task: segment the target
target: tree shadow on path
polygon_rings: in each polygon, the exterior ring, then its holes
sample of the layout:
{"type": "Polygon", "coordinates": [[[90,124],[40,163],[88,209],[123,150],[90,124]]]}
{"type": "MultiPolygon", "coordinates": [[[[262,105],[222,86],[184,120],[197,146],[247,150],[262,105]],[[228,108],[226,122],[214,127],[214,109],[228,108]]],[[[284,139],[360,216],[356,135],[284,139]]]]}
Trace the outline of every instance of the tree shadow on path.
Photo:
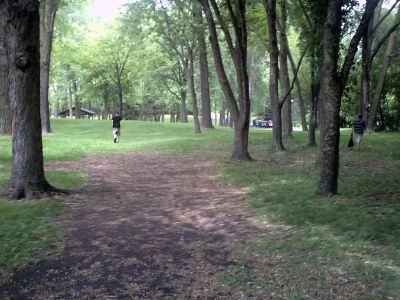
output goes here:
{"type": "Polygon", "coordinates": [[[126,154],[111,156],[93,156],[74,162],[54,164],[50,168],[84,170],[89,173],[90,183],[81,187],[65,200],[70,209],[60,218],[67,235],[64,247],[58,256],[28,267],[13,274],[12,282],[0,288],[0,298],[21,299],[142,299],[167,298],[174,299],[226,297],[232,299],[244,297],[238,291],[234,291],[217,279],[218,275],[229,266],[236,265],[229,251],[230,245],[261,234],[261,229],[252,223],[252,215],[238,190],[222,183],[215,178],[217,170],[216,160],[192,156],[169,157],[152,154],[126,154]]]}

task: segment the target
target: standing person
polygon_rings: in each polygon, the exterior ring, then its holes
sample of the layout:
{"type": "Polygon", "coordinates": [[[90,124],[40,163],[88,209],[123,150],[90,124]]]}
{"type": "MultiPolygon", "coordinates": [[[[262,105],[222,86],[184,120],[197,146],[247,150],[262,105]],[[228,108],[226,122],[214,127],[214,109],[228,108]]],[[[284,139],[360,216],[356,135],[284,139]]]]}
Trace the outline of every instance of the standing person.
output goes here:
{"type": "Polygon", "coordinates": [[[114,139],[114,143],[118,143],[119,142],[120,130],[120,123],[122,119],[119,114],[120,113],[116,112],[112,119],[113,131],[114,139]]]}
{"type": "Polygon", "coordinates": [[[366,125],[365,121],[362,119],[362,115],[360,113],[357,120],[354,120],[352,126],[354,135],[355,135],[357,146],[357,151],[361,150],[360,149],[360,146],[364,131],[365,131],[366,125]]]}

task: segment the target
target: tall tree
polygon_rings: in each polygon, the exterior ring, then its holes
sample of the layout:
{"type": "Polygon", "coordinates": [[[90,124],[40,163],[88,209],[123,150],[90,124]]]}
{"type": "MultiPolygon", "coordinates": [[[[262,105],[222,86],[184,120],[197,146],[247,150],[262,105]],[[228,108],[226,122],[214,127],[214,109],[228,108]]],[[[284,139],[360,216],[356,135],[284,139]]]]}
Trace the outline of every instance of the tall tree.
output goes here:
{"type": "MultiPolygon", "coordinates": [[[[394,48],[397,35],[397,31],[393,31],[390,35],[387,45],[386,51],[385,53],[383,62],[378,80],[376,87],[367,123],[367,130],[372,131],[375,120],[380,103],[382,95],[385,80],[387,72],[389,68],[392,55],[394,48]]],[[[395,24],[400,23],[400,8],[399,8],[396,15],[395,24]]]]}
{"type": "Polygon", "coordinates": [[[368,23],[379,0],[367,0],[364,13],[348,47],[342,67],[338,67],[339,59],[340,40],[342,20],[345,1],[329,0],[326,20],[324,30],[324,53],[323,76],[323,97],[321,97],[321,114],[324,121],[321,125],[320,170],[319,180],[316,193],[322,196],[328,196],[333,194],[337,194],[338,188],[339,160],[339,146],[340,132],[339,115],[341,104],[341,100],[351,67],[353,64],[358,45],[362,37],[364,32],[368,27],[368,23]]]}
{"type": "Polygon", "coordinates": [[[196,2],[194,5],[200,10],[196,12],[198,26],[197,33],[199,48],[199,54],[200,76],[200,80],[201,100],[202,98],[201,105],[202,110],[201,117],[201,125],[206,128],[213,128],[211,116],[211,101],[210,97],[209,76],[209,72],[207,50],[207,45],[206,43],[203,22],[202,10],[200,5],[196,2]]]}
{"type": "Polygon", "coordinates": [[[249,82],[247,70],[247,37],[246,14],[246,1],[242,0],[228,1],[226,3],[228,8],[230,25],[232,27],[236,42],[235,45],[225,18],[221,14],[220,8],[215,0],[199,0],[203,6],[210,34],[210,40],[216,69],[219,81],[229,106],[231,116],[233,121],[235,134],[232,158],[239,160],[251,160],[248,150],[248,142],[250,111],[249,82]],[[213,15],[213,11],[223,32],[228,46],[229,52],[235,68],[238,99],[235,96],[230,83],[226,74],[217,34],[216,25],[213,15]]]}
{"type": "Polygon", "coordinates": [[[273,138],[272,140],[273,144],[272,146],[274,150],[279,151],[284,150],[282,139],[282,126],[281,111],[283,103],[279,99],[278,85],[279,75],[279,52],[277,34],[277,25],[276,4],[276,0],[263,0],[263,2],[267,16],[268,27],[269,41],[270,71],[269,74],[269,91],[271,102],[272,111],[273,119],[273,138]]]}
{"type": "Polygon", "coordinates": [[[41,121],[43,133],[51,133],[49,106],[49,101],[48,97],[49,93],[49,84],[50,64],[54,27],[55,19],[60,0],[46,0],[44,1],[40,1],[40,84],[41,88],[40,95],[40,103],[41,121]]]}
{"type": "Polygon", "coordinates": [[[13,199],[19,199],[24,197],[30,199],[39,197],[44,193],[55,190],[44,177],[42,142],[42,137],[40,115],[40,70],[39,53],[40,49],[39,32],[39,0],[5,0],[0,2],[1,19],[5,21],[7,56],[9,64],[9,93],[13,120],[12,133],[12,169],[11,180],[4,194],[13,199]]]}
{"type": "Polygon", "coordinates": [[[8,65],[6,49],[5,30],[5,22],[4,24],[5,19],[2,18],[0,21],[0,134],[11,134],[11,126],[12,122],[11,117],[11,113],[9,96],[8,69],[8,65]]]}
{"type": "Polygon", "coordinates": [[[293,137],[293,131],[291,101],[290,84],[288,62],[288,56],[289,50],[286,31],[287,15],[286,0],[281,0],[280,3],[280,27],[279,25],[280,33],[280,47],[279,56],[280,60],[279,77],[281,83],[282,95],[287,97],[282,105],[282,129],[284,137],[293,137]]]}

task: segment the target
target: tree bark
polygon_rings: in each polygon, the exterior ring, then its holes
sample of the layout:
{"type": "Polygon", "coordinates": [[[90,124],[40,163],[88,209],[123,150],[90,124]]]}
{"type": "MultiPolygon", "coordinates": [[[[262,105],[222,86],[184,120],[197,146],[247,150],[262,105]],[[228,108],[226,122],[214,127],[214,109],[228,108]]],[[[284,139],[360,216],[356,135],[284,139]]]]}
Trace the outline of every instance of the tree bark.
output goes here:
{"type": "Polygon", "coordinates": [[[183,87],[181,87],[180,96],[181,96],[180,99],[181,103],[180,104],[180,113],[179,118],[180,116],[180,122],[183,123],[188,123],[188,114],[186,104],[186,92],[183,87]]]}
{"type": "Polygon", "coordinates": [[[280,61],[279,78],[281,82],[282,92],[283,95],[288,95],[282,106],[281,115],[282,113],[282,132],[284,137],[293,138],[293,128],[291,112],[291,104],[290,83],[288,65],[288,44],[286,34],[286,23],[287,19],[286,0],[280,0],[281,13],[280,36],[280,48],[279,55],[280,61]]]}
{"type": "Polygon", "coordinates": [[[316,141],[316,133],[315,135],[316,128],[317,116],[318,106],[318,102],[320,91],[320,80],[316,78],[319,77],[319,72],[315,70],[321,68],[316,66],[315,50],[313,50],[311,56],[310,62],[311,82],[311,90],[310,113],[309,126],[308,139],[307,146],[312,147],[317,146],[316,141]]]}
{"type": "Polygon", "coordinates": [[[208,128],[214,128],[212,123],[211,114],[211,101],[210,96],[209,77],[209,73],[207,52],[207,48],[203,26],[203,20],[201,6],[199,6],[199,11],[197,12],[199,20],[198,20],[200,28],[197,32],[198,36],[199,50],[200,79],[201,99],[202,108],[201,115],[201,126],[208,128]]]}
{"type": "Polygon", "coordinates": [[[239,160],[252,160],[248,151],[248,135],[250,115],[249,81],[247,70],[247,30],[245,17],[246,15],[246,7],[244,1],[236,0],[234,8],[229,0],[227,4],[231,21],[236,39],[236,46],[233,46],[232,38],[229,29],[221,15],[216,0],[200,0],[202,4],[206,17],[210,34],[210,41],[217,73],[220,84],[230,109],[231,116],[233,120],[235,130],[234,149],[231,158],[239,160]],[[232,60],[234,64],[236,73],[236,81],[238,89],[238,99],[236,99],[225,71],[217,35],[216,26],[209,2],[210,1],[211,5],[224,34],[232,60]]]}
{"type": "Polygon", "coordinates": [[[55,103],[54,114],[55,118],[58,118],[59,117],[60,109],[60,101],[58,91],[58,89],[56,85],[53,85],[53,89],[55,96],[55,101],[56,99],[55,103]]]}
{"type": "MultiPolygon", "coordinates": [[[[378,108],[380,103],[385,80],[388,68],[389,68],[391,59],[395,44],[397,32],[395,31],[391,33],[388,42],[387,47],[384,58],[380,74],[378,80],[374,95],[370,112],[367,123],[367,130],[372,132],[373,127],[376,117],[378,108]]],[[[400,20],[400,7],[397,12],[396,17],[395,24],[400,20]]]]}
{"type": "Polygon", "coordinates": [[[41,87],[40,96],[40,106],[42,130],[43,133],[51,133],[50,119],[49,102],[48,98],[50,65],[52,45],[55,19],[57,10],[58,10],[59,0],[49,0],[47,1],[40,1],[40,83],[41,87]]]}
{"type": "Polygon", "coordinates": [[[68,89],[69,103],[69,118],[72,119],[73,117],[73,100],[72,102],[73,94],[72,88],[70,85],[68,89]]]}
{"type": "Polygon", "coordinates": [[[75,119],[80,119],[81,117],[81,104],[78,92],[78,85],[75,79],[73,82],[74,97],[75,101],[75,119]]]}
{"type": "Polygon", "coordinates": [[[11,134],[11,126],[12,124],[11,113],[9,95],[8,69],[8,65],[6,48],[5,31],[5,25],[3,17],[0,22],[0,134],[9,135],[11,134]]]}
{"type": "Polygon", "coordinates": [[[339,115],[341,103],[341,99],[359,43],[365,30],[367,30],[369,17],[371,18],[373,11],[379,0],[367,0],[366,9],[353,37],[352,38],[344,60],[343,65],[338,75],[338,64],[341,28],[342,8],[342,1],[330,0],[328,4],[328,10],[324,30],[324,52],[323,75],[323,94],[320,114],[322,114],[324,121],[321,125],[320,170],[320,175],[318,184],[316,194],[323,196],[327,196],[337,194],[338,185],[339,163],[339,146],[340,132],[339,115]]]}
{"type": "Polygon", "coordinates": [[[266,11],[268,24],[269,42],[270,67],[269,88],[269,92],[271,101],[271,105],[273,117],[273,136],[272,140],[273,144],[272,146],[275,151],[283,151],[284,147],[282,141],[282,128],[281,111],[281,107],[279,99],[278,88],[279,73],[278,60],[279,54],[277,36],[277,28],[276,23],[277,19],[276,14],[276,0],[264,0],[263,3],[266,11]]]}
{"type": "Polygon", "coordinates": [[[0,3],[1,18],[7,22],[5,28],[6,34],[7,56],[10,63],[8,78],[10,83],[9,92],[13,121],[12,128],[12,170],[10,183],[4,194],[12,199],[28,198],[27,199],[39,198],[44,194],[55,190],[47,181],[44,175],[42,141],[42,136],[40,114],[40,68],[39,53],[40,49],[39,32],[39,0],[23,0],[17,1],[5,0],[0,3]]]}
{"type": "Polygon", "coordinates": [[[189,49],[188,54],[189,65],[188,66],[186,72],[187,70],[187,75],[189,87],[191,93],[192,103],[193,117],[194,123],[195,133],[201,133],[199,117],[198,110],[197,101],[197,97],[195,89],[194,76],[193,61],[194,61],[192,49],[189,49]]]}
{"type": "Polygon", "coordinates": [[[296,71],[296,67],[292,56],[290,52],[290,49],[288,49],[288,56],[290,63],[293,75],[294,76],[296,76],[296,77],[295,81],[298,93],[299,101],[300,112],[302,128],[303,131],[308,131],[306,116],[305,104],[302,89],[299,78],[298,77],[295,73],[296,71]]]}

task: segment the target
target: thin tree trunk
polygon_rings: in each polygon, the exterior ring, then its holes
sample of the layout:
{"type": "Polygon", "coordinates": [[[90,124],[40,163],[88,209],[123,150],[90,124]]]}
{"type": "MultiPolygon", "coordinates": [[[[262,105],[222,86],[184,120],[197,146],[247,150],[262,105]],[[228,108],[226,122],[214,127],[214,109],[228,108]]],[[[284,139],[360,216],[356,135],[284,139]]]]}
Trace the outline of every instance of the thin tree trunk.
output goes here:
{"type": "Polygon", "coordinates": [[[41,120],[42,128],[43,133],[51,133],[50,121],[49,100],[48,99],[50,64],[53,36],[54,29],[54,25],[56,14],[58,7],[58,0],[50,0],[48,1],[41,1],[40,4],[40,84],[41,86],[40,103],[41,120]]]}
{"type": "Polygon", "coordinates": [[[310,62],[311,82],[311,86],[310,117],[309,124],[308,141],[307,146],[312,147],[316,146],[316,133],[315,135],[316,128],[317,116],[318,106],[318,102],[320,89],[320,85],[319,81],[316,76],[319,72],[316,71],[317,66],[316,65],[315,51],[313,51],[310,62]]]}
{"type": "Polygon", "coordinates": [[[0,134],[4,134],[7,135],[11,134],[11,128],[12,122],[9,95],[8,68],[8,65],[6,49],[5,30],[5,20],[2,18],[0,21],[0,134]]]}
{"type": "Polygon", "coordinates": [[[14,121],[12,127],[12,167],[11,180],[4,194],[12,199],[26,198],[30,199],[39,198],[45,193],[56,190],[47,182],[44,175],[41,125],[40,116],[40,68],[39,53],[40,49],[39,32],[39,2],[35,0],[15,1],[5,0],[0,3],[1,18],[6,21],[5,29],[8,61],[12,62],[9,66],[9,92],[12,115],[14,121]]]}
{"type": "Polygon", "coordinates": [[[199,11],[197,12],[199,20],[199,24],[201,28],[198,31],[199,55],[200,77],[200,84],[202,104],[201,119],[201,126],[208,128],[213,128],[212,120],[211,115],[211,101],[210,96],[209,77],[209,73],[207,52],[207,48],[203,26],[203,20],[201,6],[199,6],[199,11]]]}
{"type": "MultiPolygon", "coordinates": [[[[367,130],[372,132],[374,123],[376,118],[377,112],[381,99],[384,83],[386,77],[387,71],[390,65],[390,62],[394,48],[396,40],[397,33],[395,30],[390,36],[388,42],[381,70],[375,90],[374,96],[371,109],[367,123],[367,130]]],[[[395,22],[398,22],[400,19],[400,9],[398,9],[395,22]]]]}
{"type": "Polygon", "coordinates": [[[53,84],[53,89],[56,101],[55,102],[54,114],[55,118],[58,118],[59,117],[60,109],[60,101],[58,93],[58,88],[54,85],[53,84]]]}
{"type": "Polygon", "coordinates": [[[220,13],[216,0],[210,0],[212,7],[224,34],[227,43],[231,58],[234,64],[236,73],[236,81],[238,88],[238,102],[236,99],[226,73],[223,62],[217,34],[216,26],[208,0],[201,0],[206,17],[210,34],[210,41],[219,82],[229,106],[235,129],[234,149],[231,158],[239,160],[252,160],[248,151],[248,136],[250,113],[250,104],[247,68],[247,30],[245,17],[246,13],[245,1],[235,1],[234,9],[231,2],[228,2],[228,8],[236,39],[236,47],[233,46],[232,39],[230,32],[220,13]]]}
{"type": "Polygon", "coordinates": [[[286,0],[280,0],[281,11],[280,42],[281,47],[279,52],[280,62],[279,77],[281,81],[282,87],[282,95],[287,95],[288,94],[287,98],[283,104],[281,112],[282,116],[282,128],[283,136],[286,137],[293,138],[293,128],[291,112],[291,105],[290,84],[289,74],[288,67],[288,45],[286,35],[286,23],[287,19],[286,0]]]}
{"type": "Polygon", "coordinates": [[[197,97],[195,89],[194,77],[193,62],[194,58],[193,57],[193,51],[190,49],[188,52],[188,60],[189,65],[186,69],[187,79],[189,87],[191,93],[192,103],[193,117],[194,123],[195,133],[201,133],[199,117],[198,110],[197,101],[197,97]]]}
{"type": "Polygon", "coordinates": [[[73,101],[72,99],[73,95],[72,88],[70,85],[68,89],[69,99],[69,118],[73,119],[73,101]]]}
{"type": "Polygon", "coordinates": [[[273,136],[272,140],[273,144],[272,146],[275,151],[280,151],[285,150],[282,141],[282,131],[281,108],[279,101],[278,86],[279,71],[278,62],[279,53],[278,48],[277,34],[276,25],[276,0],[264,0],[263,3],[267,14],[269,41],[270,67],[269,87],[269,91],[271,102],[272,111],[273,119],[273,136]]]}
{"type": "Polygon", "coordinates": [[[296,67],[293,58],[291,54],[290,49],[288,49],[288,56],[293,74],[294,77],[296,77],[295,81],[298,93],[299,101],[300,112],[302,128],[303,132],[308,130],[307,125],[306,115],[304,98],[303,95],[302,89],[299,78],[295,73],[296,73],[296,67]]]}
{"type": "Polygon", "coordinates": [[[123,106],[123,90],[121,80],[119,79],[117,83],[117,89],[118,99],[119,113],[121,117],[123,116],[122,112],[123,106]]]}
{"type": "Polygon", "coordinates": [[[251,54],[249,58],[249,64],[248,62],[249,68],[249,94],[250,100],[252,103],[254,96],[254,92],[256,80],[256,73],[254,68],[255,64],[255,61],[257,53],[257,46],[253,46],[252,51],[251,49],[251,54]]]}
{"type": "Polygon", "coordinates": [[[80,119],[81,117],[81,106],[80,99],[78,93],[78,86],[75,80],[74,79],[73,86],[74,93],[75,105],[75,119],[80,119]]]}
{"type": "Polygon", "coordinates": [[[220,113],[219,125],[222,127],[225,126],[225,115],[226,107],[225,102],[222,102],[222,107],[220,113]]]}

